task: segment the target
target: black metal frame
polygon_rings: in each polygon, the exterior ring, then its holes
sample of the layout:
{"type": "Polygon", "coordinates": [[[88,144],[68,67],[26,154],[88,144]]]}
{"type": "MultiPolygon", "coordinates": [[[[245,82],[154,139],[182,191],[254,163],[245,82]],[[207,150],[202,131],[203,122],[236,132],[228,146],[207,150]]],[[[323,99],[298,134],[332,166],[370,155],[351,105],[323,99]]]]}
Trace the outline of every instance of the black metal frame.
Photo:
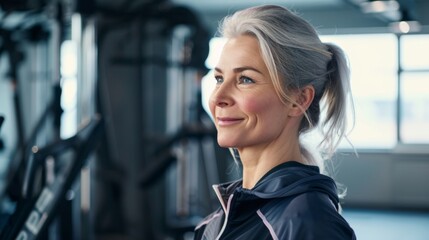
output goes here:
{"type": "Polygon", "coordinates": [[[9,68],[8,76],[10,79],[13,91],[13,96],[14,112],[16,119],[16,125],[18,138],[18,142],[15,150],[11,157],[12,162],[9,166],[7,181],[7,192],[10,198],[14,201],[20,201],[23,197],[20,193],[15,190],[21,187],[23,174],[22,170],[25,169],[26,161],[31,153],[31,149],[43,126],[51,115],[53,116],[55,129],[59,132],[61,120],[61,116],[63,111],[61,107],[61,98],[62,90],[59,82],[53,86],[53,96],[51,101],[46,107],[31,132],[28,139],[25,138],[24,127],[21,104],[21,99],[19,89],[18,67],[24,58],[24,54],[19,50],[19,42],[13,38],[15,34],[19,34],[27,38],[31,41],[35,42],[46,39],[49,35],[45,30],[42,23],[37,23],[29,27],[24,28],[22,23],[13,29],[7,29],[0,26],[0,36],[2,40],[2,45],[0,45],[0,56],[4,51],[8,56],[9,64],[9,68]]]}
{"type": "Polygon", "coordinates": [[[68,190],[72,188],[73,184],[79,175],[82,168],[86,163],[89,156],[94,151],[98,144],[103,131],[103,120],[97,115],[74,136],[64,140],[60,140],[39,150],[32,155],[32,164],[29,164],[26,170],[24,188],[27,198],[20,202],[17,207],[17,211],[10,217],[6,226],[1,233],[0,238],[5,240],[14,239],[41,239],[45,230],[56,216],[60,213],[59,209],[65,201],[65,197],[68,190]],[[39,169],[44,167],[44,163],[49,156],[57,156],[68,150],[73,150],[74,156],[63,168],[53,183],[47,184],[36,194],[33,193],[34,187],[35,172],[39,169]]]}
{"type": "Polygon", "coordinates": [[[194,125],[184,126],[180,129],[163,144],[162,144],[156,149],[152,155],[152,158],[150,162],[142,172],[139,185],[142,187],[147,187],[151,185],[156,181],[164,176],[169,166],[174,163],[177,159],[176,155],[173,150],[174,145],[179,143],[184,140],[193,139],[202,139],[207,137],[212,138],[216,138],[216,129],[213,127],[206,127],[201,124],[194,125]]]}

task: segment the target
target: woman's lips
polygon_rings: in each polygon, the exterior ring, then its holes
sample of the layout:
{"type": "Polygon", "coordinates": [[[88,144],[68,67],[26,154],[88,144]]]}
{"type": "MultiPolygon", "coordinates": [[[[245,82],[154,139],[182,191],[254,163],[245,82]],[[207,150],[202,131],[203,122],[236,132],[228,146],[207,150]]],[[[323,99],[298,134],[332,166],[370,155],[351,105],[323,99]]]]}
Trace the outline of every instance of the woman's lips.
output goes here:
{"type": "Polygon", "coordinates": [[[218,117],[217,120],[218,126],[228,126],[236,124],[242,121],[244,119],[242,118],[225,117],[218,117]]]}

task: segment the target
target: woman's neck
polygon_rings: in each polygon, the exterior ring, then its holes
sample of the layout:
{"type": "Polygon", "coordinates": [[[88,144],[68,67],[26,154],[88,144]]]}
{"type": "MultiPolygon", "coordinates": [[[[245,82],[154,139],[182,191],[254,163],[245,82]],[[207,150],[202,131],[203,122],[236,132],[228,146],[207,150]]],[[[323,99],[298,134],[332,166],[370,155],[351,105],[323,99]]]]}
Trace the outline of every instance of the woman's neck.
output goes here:
{"type": "Polygon", "coordinates": [[[243,188],[252,189],[261,178],[270,170],[276,166],[282,163],[290,161],[295,161],[300,162],[306,164],[306,161],[302,157],[300,149],[299,142],[298,141],[293,143],[283,144],[280,146],[276,146],[276,144],[272,144],[267,146],[261,147],[251,147],[238,149],[243,167],[243,188]]]}

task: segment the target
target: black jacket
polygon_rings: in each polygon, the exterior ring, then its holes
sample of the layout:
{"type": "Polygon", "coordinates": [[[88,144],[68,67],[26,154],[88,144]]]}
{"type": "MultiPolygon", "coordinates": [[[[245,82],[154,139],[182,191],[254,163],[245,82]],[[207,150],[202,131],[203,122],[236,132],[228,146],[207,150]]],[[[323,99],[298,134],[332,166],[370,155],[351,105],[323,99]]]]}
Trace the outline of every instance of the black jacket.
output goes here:
{"type": "Polygon", "coordinates": [[[339,203],[335,182],[330,178],[319,173],[318,167],[304,165],[297,162],[287,162],[276,167],[270,171],[250,190],[242,188],[242,182],[238,181],[214,186],[215,191],[221,203],[221,207],[202,221],[195,229],[195,239],[213,240],[222,239],[262,240],[267,239],[292,240],[335,240],[356,239],[354,232],[342,216],[338,213],[339,203]]]}

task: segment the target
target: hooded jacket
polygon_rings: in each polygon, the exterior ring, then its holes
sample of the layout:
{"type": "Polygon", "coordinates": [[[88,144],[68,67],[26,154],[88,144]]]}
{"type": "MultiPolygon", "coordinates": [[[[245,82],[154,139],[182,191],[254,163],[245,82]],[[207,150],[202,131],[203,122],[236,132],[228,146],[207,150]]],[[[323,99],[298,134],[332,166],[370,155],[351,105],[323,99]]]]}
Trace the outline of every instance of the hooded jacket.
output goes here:
{"type": "Polygon", "coordinates": [[[335,182],[327,176],[320,174],[318,167],[305,165],[295,162],[286,162],[272,169],[250,190],[242,188],[242,180],[213,186],[221,205],[219,209],[205,218],[195,229],[195,239],[212,240],[222,239],[247,240],[263,240],[267,239],[282,240],[335,240],[356,239],[354,232],[344,218],[338,213],[339,205],[335,182]]]}

